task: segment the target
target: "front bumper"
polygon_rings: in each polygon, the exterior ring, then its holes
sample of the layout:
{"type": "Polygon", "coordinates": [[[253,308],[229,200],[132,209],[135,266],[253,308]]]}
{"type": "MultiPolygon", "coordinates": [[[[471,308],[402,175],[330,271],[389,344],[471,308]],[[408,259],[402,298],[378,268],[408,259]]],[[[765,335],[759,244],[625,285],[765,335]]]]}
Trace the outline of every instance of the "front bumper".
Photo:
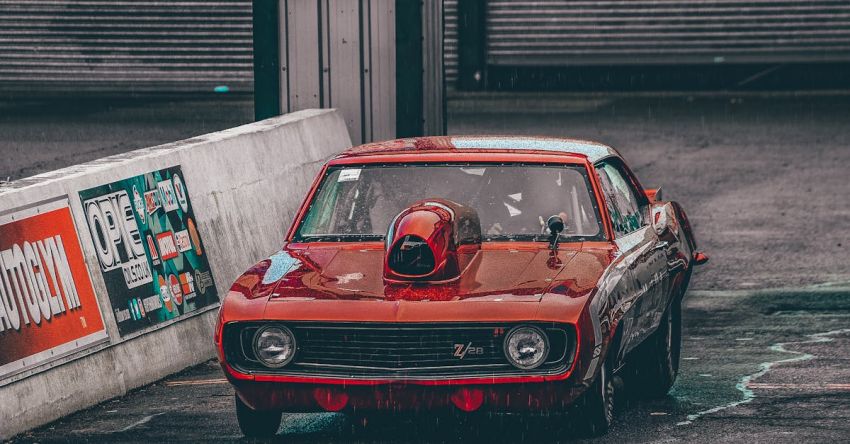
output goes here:
{"type": "Polygon", "coordinates": [[[412,383],[392,383],[377,385],[359,385],[353,386],[333,384],[281,383],[232,380],[237,393],[245,404],[256,410],[278,410],[288,412],[354,412],[373,411],[420,412],[453,409],[470,412],[475,411],[517,413],[566,411],[585,390],[585,386],[569,384],[568,380],[536,383],[455,385],[420,385],[412,383]]]}
{"type": "MultiPolygon", "coordinates": [[[[579,363],[579,340],[575,327],[549,324],[541,327],[562,331],[561,353],[553,353],[551,363],[535,370],[523,371],[507,366],[480,372],[470,371],[470,367],[461,368],[459,372],[445,371],[441,373],[386,369],[370,374],[359,374],[352,371],[342,374],[329,373],[319,368],[298,368],[298,359],[285,369],[278,371],[250,367],[243,354],[233,353],[248,347],[242,342],[240,329],[225,328],[224,341],[229,346],[218,348],[224,372],[245,404],[257,410],[277,410],[289,412],[364,411],[430,411],[455,408],[464,411],[517,412],[550,412],[566,410],[587,387],[579,377],[573,377],[579,363]]],[[[427,336],[437,330],[449,330],[452,337],[464,334],[465,329],[487,329],[488,333],[480,338],[469,331],[463,341],[482,345],[485,351],[492,351],[490,357],[504,361],[500,338],[512,325],[496,326],[482,323],[453,326],[441,323],[438,328],[414,324],[369,326],[369,337],[384,329],[395,336],[402,330],[426,328],[416,335],[427,336]],[[494,343],[488,343],[483,337],[493,338],[494,343]]],[[[347,343],[353,348],[361,347],[366,337],[358,336],[362,325],[345,326],[345,336],[332,338],[338,343],[347,343]]],[[[304,328],[315,329],[314,325],[288,322],[287,326],[293,330],[303,345],[307,337],[299,336],[304,328]]],[[[443,338],[435,342],[450,355],[452,341],[442,344],[443,338]]],[[[398,337],[398,342],[405,345],[410,338],[398,337]]],[[[400,357],[407,356],[399,350],[400,357]]],[[[305,361],[309,355],[302,355],[305,361]]]]}

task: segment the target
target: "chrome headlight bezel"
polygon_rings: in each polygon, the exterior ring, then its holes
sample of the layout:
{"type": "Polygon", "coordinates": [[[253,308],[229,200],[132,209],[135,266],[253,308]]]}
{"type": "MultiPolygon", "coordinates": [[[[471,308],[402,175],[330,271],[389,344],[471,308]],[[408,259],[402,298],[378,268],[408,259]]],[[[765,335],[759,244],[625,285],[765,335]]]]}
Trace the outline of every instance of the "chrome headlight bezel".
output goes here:
{"type": "Polygon", "coordinates": [[[281,368],[289,364],[293,359],[297,350],[297,342],[295,336],[289,328],[279,325],[268,325],[258,329],[255,333],[252,342],[252,346],[255,358],[265,367],[274,369],[281,368]],[[284,340],[285,343],[288,338],[290,352],[286,358],[278,362],[269,360],[264,358],[260,351],[260,343],[261,335],[268,332],[274,333],[276,329],[284,340]]]}
{"type": "Polygon", "coordinates": [[[551,348],[548,336],[543,330],[538,327],[530,325],[520,325],[511,329],[504,337],[503,348],[505,356],[509,363],[515,367],[522,370],[530,370],[538,368],[546,362],[551,348]],[[531,363],[523,363],[518,361],[511,353],[511,341],[516,335],[521,333],[529,333],[536,334],[540,339],[543,347],[543,351],[540,357],[535,361],[531,363]]]}

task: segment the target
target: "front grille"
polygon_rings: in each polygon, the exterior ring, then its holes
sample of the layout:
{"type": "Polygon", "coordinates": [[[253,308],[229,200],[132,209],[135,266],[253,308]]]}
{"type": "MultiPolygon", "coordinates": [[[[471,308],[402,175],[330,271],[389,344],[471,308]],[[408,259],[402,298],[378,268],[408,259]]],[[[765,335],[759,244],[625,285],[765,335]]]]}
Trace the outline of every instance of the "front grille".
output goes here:
{"type": "Polygon", "coordinates": [[[549,335],[550,351],[546,362],[534,370],[521,370],[512,366],[504,355],[503,342],[506,333],[517,324],[413,324],[281,323],[290,329],[296,337],[297,349],[293,362],[281,369],[267,369],[253,356],[252,339],[257,329],[270,323],[238,323],[225,326],[225,350],[229,362],[241,371],[252,373],[361,378],[411,379],[445,377],[485,377],[494,376],[555,374],[563,371],[572,364],[575,348],[575,334],[572,327],[555,324],[533,323],[549,335]]]}

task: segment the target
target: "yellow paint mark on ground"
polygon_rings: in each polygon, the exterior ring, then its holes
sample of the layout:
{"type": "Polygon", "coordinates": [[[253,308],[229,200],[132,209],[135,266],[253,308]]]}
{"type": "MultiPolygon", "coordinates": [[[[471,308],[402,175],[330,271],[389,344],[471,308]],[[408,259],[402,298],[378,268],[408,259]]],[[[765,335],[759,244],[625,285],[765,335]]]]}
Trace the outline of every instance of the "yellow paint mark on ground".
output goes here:
{"type": "Polygon", "coordinates": [[[224,384],[227,383],[227,380],[223,378],[215,378],[214,379],[188,380],[167,381],[163,384],[168,387],[181,386],[208,385],[224,384]]]}

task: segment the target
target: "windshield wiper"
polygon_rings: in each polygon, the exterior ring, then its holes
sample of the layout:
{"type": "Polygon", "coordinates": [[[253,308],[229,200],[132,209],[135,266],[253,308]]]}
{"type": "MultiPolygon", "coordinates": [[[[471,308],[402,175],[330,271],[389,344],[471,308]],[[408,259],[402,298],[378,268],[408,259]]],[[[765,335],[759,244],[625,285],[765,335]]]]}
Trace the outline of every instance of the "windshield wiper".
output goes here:
{"type": "MultiPolygon", "coordinates": [[[[515,234],[513,235],[496,235],[484,236],[484,241],[510,241],[543,242],[551,242],[551,236],[543,234],[536,235],[530,234],[515,234]]],[[[575,238],[579,238],[582,236],[571,236],[559,235],[559,242],[561,242],[575,238]]]]}
{"type": "Polygon", "coordinates": [[[384,237],[383,235],[369,234],[322,234],[320,235],[307,235],[299,236],[294,240],[297,242],[347,242],[370,241],[381,241],[384,237]]]}

